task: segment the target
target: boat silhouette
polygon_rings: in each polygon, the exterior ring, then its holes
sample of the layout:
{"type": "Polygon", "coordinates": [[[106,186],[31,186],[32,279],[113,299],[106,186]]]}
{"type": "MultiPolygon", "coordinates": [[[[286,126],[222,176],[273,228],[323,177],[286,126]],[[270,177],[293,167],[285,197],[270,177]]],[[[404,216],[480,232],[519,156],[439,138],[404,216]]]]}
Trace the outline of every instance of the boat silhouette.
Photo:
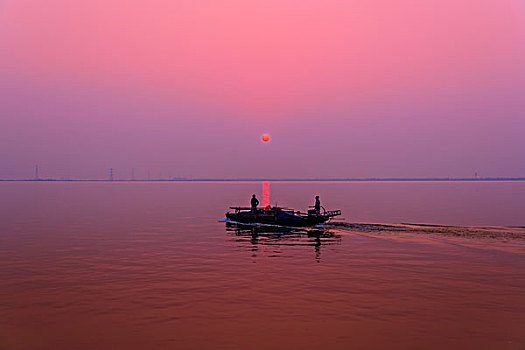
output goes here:
{"type": "Polygon", "coordinates": [[[340,210],[327,211],[323,208],[319,212],[314,209],[309,209],[307,213],[303,213],[290,208],[265,206],[267,207],[253,209],[250,207],[230,207],[231,210],[225,214],[228,219],[232,221],[241,223],[274,225],[298,227],[306,227],[324,223],[341,214],[340,210]]]}

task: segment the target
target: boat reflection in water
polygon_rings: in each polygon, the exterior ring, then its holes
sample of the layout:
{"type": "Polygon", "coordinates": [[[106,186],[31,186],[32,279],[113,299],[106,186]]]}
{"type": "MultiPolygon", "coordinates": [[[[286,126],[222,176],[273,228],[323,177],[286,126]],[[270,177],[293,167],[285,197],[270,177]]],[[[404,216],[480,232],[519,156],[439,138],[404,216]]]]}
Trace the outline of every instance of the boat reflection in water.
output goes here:
{"type": "Polygon", "coordinates": [[[281,226],[244,224],[226,221],[226,231],[235,236],[235,241],[238,242],[251,244],[252,256],[256,257],[259,250],[260,246],[296,246],[313,247],[316,261],[320,263],[321,255],[321,246],[327,246],[341,243],[341,235],[338,235],[331,227],[318,227],[302,228],[281,226]]]}

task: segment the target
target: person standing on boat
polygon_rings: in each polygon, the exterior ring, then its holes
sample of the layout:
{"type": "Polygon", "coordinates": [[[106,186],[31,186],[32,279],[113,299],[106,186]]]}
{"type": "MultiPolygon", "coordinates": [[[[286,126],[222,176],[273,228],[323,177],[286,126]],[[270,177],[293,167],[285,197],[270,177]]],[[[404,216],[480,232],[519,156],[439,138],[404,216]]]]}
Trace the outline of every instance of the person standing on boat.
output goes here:
{"type": "Polygon", "coordinates": [[[257,199],[255,194],[253,194],[251,200],[251,209],[252,213],[255,213],[258,205],[259,205],[259,200],[257,199]]]}
{"type": "Polygon", "coordinates": [[[319,196],[316,196],[315,199],[315,203],[314,207],[317,215],[320,215],[320,211],[321,207],[319,196]]]}

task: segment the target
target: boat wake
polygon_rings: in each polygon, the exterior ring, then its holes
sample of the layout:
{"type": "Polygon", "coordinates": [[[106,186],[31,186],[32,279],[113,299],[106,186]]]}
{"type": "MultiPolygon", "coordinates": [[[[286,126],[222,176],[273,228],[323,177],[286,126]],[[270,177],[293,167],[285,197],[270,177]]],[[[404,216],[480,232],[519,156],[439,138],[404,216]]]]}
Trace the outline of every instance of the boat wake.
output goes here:
{"type": "Polygon", "coordinates": [[[411,223],[389,224],[352,223],[340,222],[333,222],[323,227],[332,227],[344,230],[358,232],[405,232],[423,234],[434,234],[448,236],[475,238],[491,238],[520,239],[525,240],[525,227],[513,226],[459,226],[411,223]]]}
{"type": "Polygon", "coordinates": [[[398,233],[402,232],[418,234],[428,234],[472,238],[495,238],[525,240],[525,227],[517,226],[461,226],[409,223],[390,224],[376,223],[362,223],[332,222],[324,224],[320,224],[309,227],[294,227],[271,224],[255,223],[241,223],[233,221],[229,219],[224,219],[219,221],[243,228],[273,228],[271,233],[276,234],[280,232],[284,234],[292,232],[305,234],[309,232],[317,232],[321,230],[335,230],[339,232],[357,232],[398,233]]]}

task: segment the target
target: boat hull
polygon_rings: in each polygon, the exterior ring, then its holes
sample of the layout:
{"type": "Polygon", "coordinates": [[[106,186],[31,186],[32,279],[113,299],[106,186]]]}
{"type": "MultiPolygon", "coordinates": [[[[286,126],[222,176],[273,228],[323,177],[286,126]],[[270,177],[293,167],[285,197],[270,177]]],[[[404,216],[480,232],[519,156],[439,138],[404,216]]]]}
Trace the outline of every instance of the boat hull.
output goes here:
{"type": "Polygon", "coordinates": [[[311,226],[323,223],[329,220],[331,217],[320,215],[297,215],[286,212],[270,211],[267,212],[263,211],[259,211],[255,213],[249,212],[226,213],[226,216],[229,220],[242,223],[255,223],[275,225],[300,227],[311,226]]]}

